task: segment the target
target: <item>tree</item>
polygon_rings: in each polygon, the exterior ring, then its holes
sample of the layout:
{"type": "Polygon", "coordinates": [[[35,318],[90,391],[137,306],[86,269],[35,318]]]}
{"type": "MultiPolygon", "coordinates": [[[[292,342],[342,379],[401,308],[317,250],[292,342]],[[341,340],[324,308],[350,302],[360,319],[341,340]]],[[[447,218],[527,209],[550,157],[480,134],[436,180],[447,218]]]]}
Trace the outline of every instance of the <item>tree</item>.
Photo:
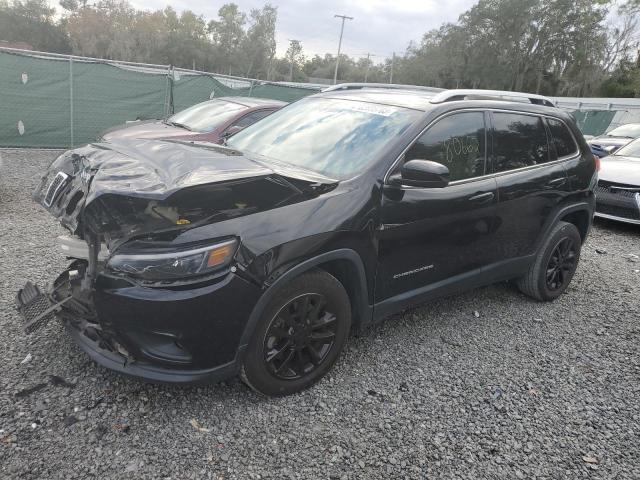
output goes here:
{"type": "Polygon", "coordinates": [[[261,9],[252,9],[249,16],[249,20],[250,26],[246,34],[242,47],[242,55],[245,67],[244,76],[248,77],[263,78],[268,79],[270,75],[272,67],[272,62],[275,56],[276,49],[275,30],[277,19],[277,8],[267,4],[261,9]]]}
{"type": "Polygon", "coordinates": [[[297,73],[299,69],[305,60],[301,43],[297,40],[290,40],[290,44],[284,57],[289,61],[290,66],[289,81],[294,81],[294,73],[297,73]]]}
{"type": "Polygon", "coordinates": [[[0,4],[0,40],[15,42],[21,42],[31,45],[37,50],[50,51],[58,53],[71,53],[71,48],[66,32],[54,19],[55,10],[51,8],[46,0],[16,0],[12,1],[2,0],[0,4]]]}
{"type": "Polygon", "coordinates": [[[458,22],[427,33],[420,44],[409,48],[400,63],[397,78],[403,82],[428,84],[443,87],[493,88],[537,92],[558,95],[588,95],[594,93],[612,69],[624,56],[636,27],[635,20],[618,27],[608,27],[606,23],[609,10],[614,4],[609,0],[480,0],[476,5],[461,15],[458,22]]]}
{"type": "Polygon", "coordinates": [[[247,19],[246,14],[239,11],[238,6],[233,3],[223,5],[219,10],[218,15],[219,19],[210,21],[208,25],[208,30],[219,53],[218,58],[218,69],[226,73],[231,74],[233,69],[237,69],[239,62],[240,48],[246,36],[244,29],[247,19]]]}

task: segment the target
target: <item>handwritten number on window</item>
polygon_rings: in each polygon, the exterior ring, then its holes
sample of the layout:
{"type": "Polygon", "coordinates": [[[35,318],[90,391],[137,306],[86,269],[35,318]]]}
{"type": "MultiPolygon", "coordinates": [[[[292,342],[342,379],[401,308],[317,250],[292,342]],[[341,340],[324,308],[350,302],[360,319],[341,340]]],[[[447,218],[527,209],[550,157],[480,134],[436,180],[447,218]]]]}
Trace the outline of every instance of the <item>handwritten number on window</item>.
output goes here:
{"type": "Polygon", "coordinates": [[[462,136],[460,137],[453,137],[448,139],[443,142],[447,162],[451,162],[457,159],[467,157],[471,154],[479,154],[480,145],[477,138],[470,136],[462,136]]]}

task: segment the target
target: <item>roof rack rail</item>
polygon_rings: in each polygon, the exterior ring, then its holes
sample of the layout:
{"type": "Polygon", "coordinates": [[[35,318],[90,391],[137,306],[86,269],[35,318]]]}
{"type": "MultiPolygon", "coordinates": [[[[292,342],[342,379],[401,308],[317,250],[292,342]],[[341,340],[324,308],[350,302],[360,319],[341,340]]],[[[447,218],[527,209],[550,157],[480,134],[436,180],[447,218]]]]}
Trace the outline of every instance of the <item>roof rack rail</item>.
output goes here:
{"type": "Polygon", "coordinates": [[[555,107],[555,103],[549,98],[541,95],[518,92],[494,90],[464,89],[454,89],[443,91],[435,96],[429,101],[432,103],[442,103],[450,101],[463,100],[499,100],[520,102],[555,107]]]}
{"type": "Polygon", "coordinates": [[[421,86],[411,85],[395,84],[373,83],[342,83],[333,85],[321,91],[326,92],[344,90],[351,90],[367,88],[382,89],[391,89],[406,90],[423,91],[435,94],[442,92],[444,92],[444,90],[440,88],[421,86]]]}

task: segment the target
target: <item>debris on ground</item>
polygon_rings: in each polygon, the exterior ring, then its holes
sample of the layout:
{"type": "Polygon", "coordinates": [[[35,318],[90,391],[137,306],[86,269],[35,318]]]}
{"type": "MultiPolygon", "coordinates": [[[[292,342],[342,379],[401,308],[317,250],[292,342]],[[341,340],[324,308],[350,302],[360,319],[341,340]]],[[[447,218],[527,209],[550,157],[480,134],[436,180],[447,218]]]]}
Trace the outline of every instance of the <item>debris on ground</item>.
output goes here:
{"type": "Polygon", "coordinates": [[[57,386],[61,386],[69,388],[74,388],[77,384],[69,382],[61,377],[56,375],[49,375],[49,381],[51,385],[57,386]]]}
{"type": "Polygon", "coordinates": [[[15,397],[19,398],[23,398],[43,389],[46,388],[47,384],[43,383],[39,383],[31,387],[26,388],[19,391],[15,394],[15,397]]]}
{"type": "Polygon", "coordinates": [[[69,415],[65,417],[62,422],[64,426],[68,427],[73,425],[79,422],[79,420],[76,416],[72,415],[69,415]]]}
{"type": "Polygon", "coordinates": [[[202,433],[207,433],[211,431],[210,429],[202,427],[198,422],[196,419],[191,419],[189,423],[190,423],[193,428],[202,433]]]}
{"type": "Polygon", "coordinates": [[[28,353],[25,357],[20,363],[22,365],[29,363],[33,358],[32,354],[30,353],[28,353]]]}

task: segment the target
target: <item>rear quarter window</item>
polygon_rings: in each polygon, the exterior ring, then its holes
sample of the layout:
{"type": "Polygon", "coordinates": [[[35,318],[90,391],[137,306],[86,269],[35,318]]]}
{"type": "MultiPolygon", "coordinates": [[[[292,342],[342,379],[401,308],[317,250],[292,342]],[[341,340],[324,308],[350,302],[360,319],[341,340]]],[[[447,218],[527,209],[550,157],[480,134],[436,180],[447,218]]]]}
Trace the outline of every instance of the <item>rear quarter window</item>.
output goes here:
{"type": "Polygon", "coordinates": [[[551,136],[552,143],[557,153],[557,157],[560,158],[573,155],[578,152],[578,147],[573,136],[565,123],[559,120],[548,118],[547,120],[551,136]]]}

